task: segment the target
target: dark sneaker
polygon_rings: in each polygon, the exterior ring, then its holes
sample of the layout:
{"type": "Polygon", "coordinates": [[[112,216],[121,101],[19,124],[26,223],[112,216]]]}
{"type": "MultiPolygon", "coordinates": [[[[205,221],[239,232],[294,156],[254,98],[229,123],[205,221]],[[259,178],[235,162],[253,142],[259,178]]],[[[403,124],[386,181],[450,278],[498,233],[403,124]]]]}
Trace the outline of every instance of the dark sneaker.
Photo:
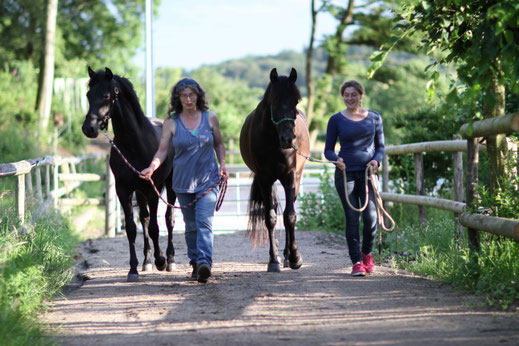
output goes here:
{"type": "Polygon", "coordinates": [[[193,270],[191,276],[192,279],[197,279],[198,274],[197,267],[196,263],[192,264],[191,264],[193,268],[193,270]]]}
{"type": "Polygon", "coordinates": [[[355,265],[354,263],[351,274],[353,276],[365,276],[366,274],[366,269],[364,268],[364,264],[361,262],[357,262],[355,265]]]}
{"type": "Polygon", "coordinates": [[[208,264],[206,263],[202,263],[198,265],[198,276],[197,278],[198,282],[202,283],[206,283],[208,279],[211,275],[211,270],[208,264]]]}
{"type": "Polygon", "coordinates": [[[367,255],[362,254],[362,263],[364,264],[365,270],[368,273],[372,273],[374,270],[375,265],[374,261],[374,257],[371,253],[367,255]]]}

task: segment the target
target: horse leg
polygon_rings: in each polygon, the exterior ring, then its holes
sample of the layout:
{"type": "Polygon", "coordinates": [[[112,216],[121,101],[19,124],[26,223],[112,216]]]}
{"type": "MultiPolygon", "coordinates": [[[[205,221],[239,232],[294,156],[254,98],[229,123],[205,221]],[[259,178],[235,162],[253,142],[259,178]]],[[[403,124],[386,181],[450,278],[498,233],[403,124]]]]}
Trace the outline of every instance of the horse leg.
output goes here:
{"type": "Polygon", "coordinates": [[[138,282],[139,276],[137,269],[138,263],[135,246],[136,234],[136,225],[133,219],[132,200],[132,192],[129,193],[122,188],[116,185],[116,189],[119,200],[124,213],[125,219],[125,226],[127,238],[129,243],[130,261],[130,270],[127,276],[127,282],[138,282]]]}
{"type": "Polygon", "coordinates": [[[295,195],[294,178],[292,174],[288,178],[281,181],[285,191],[286,200],[286,204],[283,216],[286,235],[286,240],[284,252],[284,258],[285,256],[284,265],[287,261],[291,269],[299,269],[302,265],[303,261],[301,256],[298,251],[298,247],[295,240],[295,228],[297,217],[294,206],[295,202],[295,195]]]}
{"type": "Polygon", "coordinates": [[[153,266],[152,267],[151,254],[151,249],[149,241],[149,227],[150,217],[148,209],[148,204],[145,196],[140,192],[136,190],[135,194],[138,206],[139,206],[139,219],[143,229],[143,234],[144,246],[143,250],[144,258],[142,269],[142,271],[151,271],[153,266]]]}
{"type": "Polygon", "coordinates": [[[149,229],[149,234],[154,246],[154,250],[155,264],[156,268],[160,271],[166,270],[166,260],[161,251],[159,241],[159,228],[157,220],[158,208],[158,197],[156,196],[154,190],[150,192],[154,195],[148,196],[148,203],[150,215],[149,229]]]}
{"type": "MultiPolygon", "coordinates": [[[[176,265],[174,258],[175,252],[173,241],[174,217],[174,209],[168,205],[166,211],[165,220],[168,232],[168,238],[166,254],[167,256],[167,271],[173,271],[176,265]]],[[[172,180],[169,176],[166,181],[167,199],[169,204],[174,205],[176,199],[176,195],[172,188],[172,180]]]]}
{"type": "Polygon", "coordinates": [[[276,200],[272,193],[272,183],[264,185],[265,189],[264,197],[265,219],[266,226],[268,231],[269,239],[269,247],[270,245],[269,255],[268,272],[280,272],[280,266],[278,254],[278,243],[276,239],[274,230],[277,222],[276,204],[276,200]]]}

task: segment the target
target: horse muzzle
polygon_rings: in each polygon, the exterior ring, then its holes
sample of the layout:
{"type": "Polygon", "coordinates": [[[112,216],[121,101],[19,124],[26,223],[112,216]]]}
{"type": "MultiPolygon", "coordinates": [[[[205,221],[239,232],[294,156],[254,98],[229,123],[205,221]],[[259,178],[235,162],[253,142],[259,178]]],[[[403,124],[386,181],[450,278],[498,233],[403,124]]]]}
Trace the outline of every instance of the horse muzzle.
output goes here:
{"type": "Polygon", "coordinates": [[[92,124],[87,120],[86,119],[82,126],[82,131],[86,137],[91,138],[95,138],[98,136],[99,128],[98,124],[95,122],[92,124]]]}

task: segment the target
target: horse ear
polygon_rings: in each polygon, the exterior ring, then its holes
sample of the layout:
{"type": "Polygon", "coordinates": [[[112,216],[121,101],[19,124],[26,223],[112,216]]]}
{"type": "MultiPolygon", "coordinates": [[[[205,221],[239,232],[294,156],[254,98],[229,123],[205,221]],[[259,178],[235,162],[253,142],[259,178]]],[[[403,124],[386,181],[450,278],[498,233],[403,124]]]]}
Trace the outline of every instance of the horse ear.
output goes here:
{"type": "Polygon", "coordinates": [[[113,74],[111,70],[107,67],[105,67],[105,74],[107,78],[108,80],[109,78],[109,80],[113,78],[113,74]]]}
{"type": "Polygon", "coordinates": [[[96,74],[95,73],[91,68],[92,67],[88,66],[88,71],[90,78],[94,78],[92,77],[96,74]]]}
{"type": "Polygon", "coordinates": [[[292,66],[291,72],[289,76],[289,80],[294,83],[296,82],[297,78],[297,71],[292,66]]]}
{"type": "Polygon", "coordinates": [[[278,77],[277,70],[278,69],[274,68],[271,70],[270,77],[271,82],[273,82],[277,81],[278,77]]]}

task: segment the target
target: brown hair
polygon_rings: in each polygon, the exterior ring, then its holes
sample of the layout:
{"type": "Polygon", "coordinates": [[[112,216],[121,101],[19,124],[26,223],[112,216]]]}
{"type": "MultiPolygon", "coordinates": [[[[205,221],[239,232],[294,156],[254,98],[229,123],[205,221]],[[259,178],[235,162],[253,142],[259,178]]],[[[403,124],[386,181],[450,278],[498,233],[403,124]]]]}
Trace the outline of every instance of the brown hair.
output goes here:
{"type": "Polygon", "coordinates": [[[180,92],[188,88],[192,90],[197,96],[197,108],[202,111],[205,111],[209,109],[205,90],[199,85],[199,83],[192,79],[184,78],[177,83],[171,90],[170,103],[170,107],[168,113],[172,112],[176,115],[179,115],[183,111],[182,105],[180,101],[180,92]]]}
{"type": "Polygon", "coordinates": [[[344,92],[346,88],[351,87],[355,88],[358,93],[362,95],[364,95],[364,89],[362,85],[362,84],[355,80],[350,80],[343,83],[340,89],[341,95],[342,97],[344,94],[344,92]]]}

